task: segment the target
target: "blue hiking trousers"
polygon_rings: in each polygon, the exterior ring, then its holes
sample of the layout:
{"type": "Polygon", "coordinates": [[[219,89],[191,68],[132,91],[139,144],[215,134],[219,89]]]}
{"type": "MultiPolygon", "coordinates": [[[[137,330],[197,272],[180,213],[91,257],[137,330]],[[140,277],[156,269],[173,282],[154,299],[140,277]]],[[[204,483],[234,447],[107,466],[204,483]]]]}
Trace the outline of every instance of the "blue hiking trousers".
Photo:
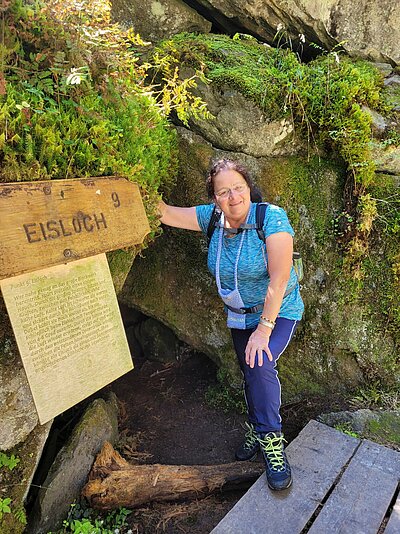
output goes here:
{"type": "Polygon", "coordinates": [[[249,421],[254,426],[256,431],[262,433],[274,431],[281,431],[281,419],[280,415],[281,397],[281,387],[276,367],[277,361],[288,345],[296,329],[298,321],[277,317],[275,327],[270,335],[269,347],[273,357],[273,361],[269,360],[267,354],[263,353],[263,364],[260,368],[256,357],[254,369],[245,363],[245,349],[250,336],[256,328],[242,330],[238,329],[231,329],[234,346],[244,378],[244,391],[247,404],[249,421]]]}

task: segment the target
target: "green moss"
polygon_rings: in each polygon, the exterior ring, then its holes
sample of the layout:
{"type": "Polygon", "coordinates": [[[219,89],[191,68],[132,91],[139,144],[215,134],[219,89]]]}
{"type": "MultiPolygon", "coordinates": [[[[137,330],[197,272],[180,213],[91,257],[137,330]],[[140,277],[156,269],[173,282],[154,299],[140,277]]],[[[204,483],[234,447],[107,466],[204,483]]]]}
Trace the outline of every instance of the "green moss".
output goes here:
{"type": "Polygon", "coordinates": [[[136,255],[136,250],[135,249],[131,250],[120,250],[114,251],[107,253],[107,258],[115,289],[117,294],[120,292],[136,255]]]}
{"type": "Polygon", "coordinates": [[[377,420],[369,420],[364,430],[364,435],[370,439],[386,445],[393,445],[399,447],[400,445],[400,416],[398,412],[386,412],[380,416],[377,420]]]}
{"type": "Polygon", "coordinates": [[[314,156],[309,158],[293,157],[274,158],[268,165],[260,179],[260,183],[265,190],[267,199],[272,202],[276,202],[285,208],[291,222],[295,228],[301,229],[301,220],[302,212],[307,208],[307,216],[312,222],[316,242],[320,245],[328,244],[332,239],[332,214],[340,201],[341,192],[337,177],[344,170],[334,162],[314,156]]]}
{"type": "Polygon", "coordinates": [[[373,107],[381,106],[380,95],[381,74],[369,63],[360,61],[355,62],[343,57],[338,63],[334,54],[324,54],[307,65],[300,62],[295,54],[288,50],[267,48],[254,40],[236,40],[224,35],[204,35],[180,34],[162,44],[156,52],[168,58],[171,63],[185,64],[205,72],[208,79],[218,86],[229,85],[251,99],[273,119],[289,117],[295,121],[299,131],[307,135],[311,144],[316,142],[328,144],[337,150],[355,176],[360,188],[364,189],[372,182],[374,167],[369,151],[369,142],[371,134],[371,118],[362,108],[363,104],[373,107]]]}
{"type": "Polygon", "coordinates": [[[226,413],[236,412],[242,414],[248,413],[241,383],[237,388],[232,386],[232,379],[227,368],[221,367],[217,374],[218,384],[209,387],[206,392],[205,399],[209,405],[226,413]]]}
{"type": "MultiPolygon", "coordinates": [[[[94,27],[89,4],[77,10],[71,5],[64,13],[62,20],[47,16],[45,7],[39,5],[26,7],[18,0],[13,0],[5,10],[3,21],[3,43],[1,47],[3,62],[3,89],[0,93],[0,181],[7,182],[118,175],[127,177],[139,184],[154,239],[158,224],[156,209],[160,185],[170,189],[176,174],[177,149],[175,131],[170,127],[150,88],[146,88],[143,78],[144,74],[137,65],[137,57],[127,43],[127,38],[117,26],[111,27],[106,3],[97,6],[94,27]],[[68,84],[68,75],[79,64],[80,84],[68,84]],[[87,35],[97,30],[97,38],[92,40],[87,35]]],[[[57,9],[57,0],[51,3],[57,9]]],[[[182,106],[187,104],[183,97],[182,106]]]]}

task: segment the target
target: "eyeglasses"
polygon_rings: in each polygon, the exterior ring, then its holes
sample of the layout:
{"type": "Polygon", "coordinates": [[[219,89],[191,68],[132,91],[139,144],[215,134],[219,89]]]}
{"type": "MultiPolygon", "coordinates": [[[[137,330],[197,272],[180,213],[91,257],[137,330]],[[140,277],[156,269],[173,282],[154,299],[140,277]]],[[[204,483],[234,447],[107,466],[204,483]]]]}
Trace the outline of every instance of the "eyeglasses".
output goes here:
{"type": "Polygon", "coordinates": [[[247,184],[239,184],[231,188],[223,189],[215,193],[215,196],[219,198],[228,198],[234,192],[239,194],[244,192],[247,188],[247,184]]]}

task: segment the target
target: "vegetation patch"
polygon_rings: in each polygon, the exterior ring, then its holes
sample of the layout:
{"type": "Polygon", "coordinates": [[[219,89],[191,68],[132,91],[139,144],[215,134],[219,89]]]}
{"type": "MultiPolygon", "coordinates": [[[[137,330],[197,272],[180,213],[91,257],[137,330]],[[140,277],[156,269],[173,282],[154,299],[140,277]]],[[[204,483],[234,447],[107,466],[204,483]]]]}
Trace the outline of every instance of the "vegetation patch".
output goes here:
{"type": "Polygon", "coordinates": [[[181,82],[177,80],[157,89],[146,81],[147,72],[153,65],[139,65],[139,52],[146,44],[135,34],[111,23],[109,2],[105,0],[77,3],[72,0],[52,0],[46,3],[25,4],[20,0],[8,0],[0,15],[0,181],[23,181],[118,175],[125,176],[139,184],[152,231],[148,239],[154,238],[158,222],[156,211],[160,184],[166,189],[174,183],[177,161],[176,134],[167,121],[168,114],[175,110],[183,121],[191,114],[205,114],[202,102],[191,95],[189,88],[196,84],[194,79],[181,82]]]}
{"type": "Polygon", "coordinates": [[[367,424],[365,431],[365,436],[369,438],[385,445],[393,446],[400,450],[400,416],[398,412],[387,412],[382,414],[381,414],[378,420],[370,420],[367,424]]]}
{"type": "Polygon", "coordinates": [[[254,101],[272,119],[286,118],[293,121],[299,134],[306,137],[311,149],[327,148],[341,157],[346,164],[350,181],[347,188],[347,203],[344,214],[352,219],[343,240],[351,266],[358,265],[367,248],[367,239],[377,212],[375,199],[368,194],[369,188],[378,182],[370,148],[372,118],[363,106],[382,111],[389,111],[389,104],[381,96],[382,74],[368,62],[351,60],[335,51],[322,53],[318,58],[307,64],[301,62],[297,54],[288,49],[267,47],[253,39],[243,39],[221,35],[205,35],[181,34],[162,43],[156,52],[157,59],[161,55],[168,68],[163,72],[167,75],[172,65],[188,65],[218,86],[229,85],[254,101]]]}

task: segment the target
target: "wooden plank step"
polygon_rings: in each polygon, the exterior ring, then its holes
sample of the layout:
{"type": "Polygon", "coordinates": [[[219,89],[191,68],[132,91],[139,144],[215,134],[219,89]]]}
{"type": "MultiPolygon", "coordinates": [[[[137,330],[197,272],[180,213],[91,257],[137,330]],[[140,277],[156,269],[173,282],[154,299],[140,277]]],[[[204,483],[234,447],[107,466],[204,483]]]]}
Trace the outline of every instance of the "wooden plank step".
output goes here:
{"type": "Polygon", "coordinates": [[[385,529],[384,534],[399,534],[400,532],[400,495],[399,495],[396,501],[391,514],[388,522],[385,529]]]}
{"type": "Polygon", "coordinates": [[[354,534],[376,534],[383,520],[398,486],[400,471],[400,453],[365,439],[361,444],[334,490],[323,507],[318,516],[309,530],[309,534],[326,534],[350,532],[354,534]]]}
{"type": "Polygon", "coordinates": [[[318,422],[311,420],[295,440],[288,445],[287,452],[292,468],[294,483],[288,490],[277,492],[269,490],[264,473],[213,530],[212,534],[299,534],[312,516],[344,467],[348,462],[359,445],[360,440],[346,435],[318,422]]]}

